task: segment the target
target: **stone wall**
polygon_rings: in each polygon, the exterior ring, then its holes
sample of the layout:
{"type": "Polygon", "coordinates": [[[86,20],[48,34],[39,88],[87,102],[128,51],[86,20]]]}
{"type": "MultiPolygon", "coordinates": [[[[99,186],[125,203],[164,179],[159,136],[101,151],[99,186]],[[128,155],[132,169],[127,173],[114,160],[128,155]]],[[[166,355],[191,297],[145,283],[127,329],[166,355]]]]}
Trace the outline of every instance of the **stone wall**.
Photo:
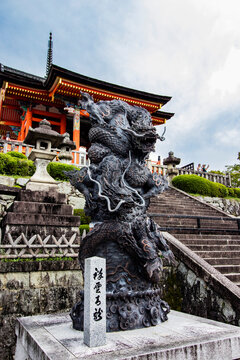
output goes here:
{"type": "Polygon", "coordinates": [[[164,233],[177,260],[177,264],[176,268],[168,268],[168,271],[165,270],[165,277],[163,282],[164,290],[164,297],[169,303],[172,308],[180,311],[233,325],[240,326],[240,288],[237,286],[205,261],[170,234],[164,233]]]}
{"type": "Polygon", "coordinates": [[[234,307],[231,303],[231,299],[224,295],[219,293],[214,285],[206,282],[203,277],[200,276],[192,270],[182,262],[179,262],[177,270],[177,277],[180,284],[181,282],[182,297],[183,299],[181,309],[184,312],[226,323],[235,325],[240,326],[240,311],[236,309],[234,311],[234,307]]]}
{"type": "Polygon", "coordinates": [[[212,197],[206,197],[198,196],[197,198],[201,201],[215,207],[220,210],[224,211],[231,215],[236,216],[240,216],[240,201],[237,201],[233,199],[229,199],[212,197]]]}
{"type": "Polygon", "coordinates": [[[65,260],[53,261],[47,260],[45,261],[20,261],[16,262],[10,261],[6,262],[0,261],[0,355],[0,359],[8,360],[13,359],[13,355],[15,351],[15,327],[16,317],[69,311],[74,304],[79,300],[78,295],[83,285],[82,275],[79,269],[79,265],[77,260],[65,260]]]}
{"type": "MultiPolygon", "coordinates": [[[[78,301],[78,295],[83,285],[82,278],[77,259],[73,260],[37,261],[0,262],[0,359],[12,360],[15,349],[15,321],[16,317],[69,311],[72,306],[78,301]]],[[[197,261],[197,255],[189,256],[193,253],[188,248],[187,252],[182,251],[183,243],[177,249],[176,242],[181,243],[176,240],[173,250],[177,260],[177,267],[170,267],[165,264],[161,282],[162,296],[169,304],[172,309],[215,320],[240,326],[240,298],[235,290],[236,286],[225,278],[209,265],[203,266],[204,260],[197,261]]]]}

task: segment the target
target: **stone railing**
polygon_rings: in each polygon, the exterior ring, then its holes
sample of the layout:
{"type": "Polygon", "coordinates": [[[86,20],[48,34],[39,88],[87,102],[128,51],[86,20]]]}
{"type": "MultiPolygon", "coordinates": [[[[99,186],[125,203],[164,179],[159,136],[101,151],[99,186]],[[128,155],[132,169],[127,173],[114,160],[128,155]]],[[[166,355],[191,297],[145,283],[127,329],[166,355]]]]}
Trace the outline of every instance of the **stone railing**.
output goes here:
{"type": "MultiPolygon", "coordinates": [[[[27,156],[28,157],[31,151],[34,147],[34,146],[24,144],[21,142],[13,140],[0,140],[0,152],[6,153],[10,151],[16,151],[21,153],[27,156]]],[[[81,150],[73,150],[72,153],[73,159],[71,164],[78,167],[87,166],[89,165],[89,161],[87,158],[87,152],[83,149],[79,149],[81,150]]],[[[59,151],[56,152],[59,154],[59,151]]]]}
{"type": "MultiPolygon", "coordinates": [[[[231,179],[230,174],[223,175],[219,174],[204,172],[193,170],[178,168],[175,169],[178,171],[178,175],[190,175],[194,174],[207,179],[213,182],[216,182],[224,185],[228,187],[231,187],[231,179]]],[[[147,166],[152,173],[155,172],[164,176],[168,175],[167,174],[167,166],[158,164],[148,159],[146,162],[147,166]]]]}
{"type": "MultiPolygon", "coordinates": [[[[44,238],[38,234],[35,235],[28,239],[26,237],[22,232],[19,236],[14,240],[9,232],[7,235],[7,240],[3,245],[0,241],[0,259],[29,259],[46,258],[44,259],[53,258],[66,258],[64,257],[76,258],[78,257],[79,247],[80,245],[77,238],[76,234],[72,235],[69,239],[63,234],[58,240],[53,235],[49,235],[44,238]]],[[[87,233],[85,229],[84,229],[81,240],[85,237],[87,233]]]]}
{"type": "Polygon", "coordinates": [[[77,150],[73,150],[72,152],[73,158],[73,162],[71,163],[75,166],[80,166],[78,167],[87,166],[89,165],[89,160],[87,158],[87,152],[82,150],[76,151],[77,150]]]}
{"type": "Polygon", "coordinates": [[[194,170],[194,171],[178,168],[179,174],[180,175],[184,175],[188,174],[188,175],[192,174],[197,175],[201,177],[205,178],[213,182],[216,182],[224,185],[228,187],[231,187],[231,179],[230,174],[223,175],[219,174],[204,172],[194,170]]]}
{"type": "Polygon", "coordinates": [[[10,151],[16,151],[25,155],[28,157],[28,156],[33,148],[34,148],[33,146],[24,144],[21,142],[16,141],[12,140],[0,140],[0,152],[6,153],[10,151]]]}
{"type": "Polygon", "coordinates": [[[149,159],[147,161],[146,159],[146,164],[149,169],[153,174],[154,172],[162,175],[165,176],[167,175],[167,166],[163,165],[160,165],[154,162],[149,159]]]}
{"type": "Polygon", "coordinates": [[[28,239],[26,237],[23,233],[19,235],[16,239],[13,239],[10,233],[7,233],[7,243],[5,240],[4,244],[0,244],[0,259],[6,258],[10,259],[23,258],[46,258],[55,257],[59,258],[64,257],[69,257],[74,258],[78,256],[79,245],[76,234],[67,239],[65,235],[62,235],[58,240],[52,235],[47,236],[44,238],[37,234],[28,239]]]}

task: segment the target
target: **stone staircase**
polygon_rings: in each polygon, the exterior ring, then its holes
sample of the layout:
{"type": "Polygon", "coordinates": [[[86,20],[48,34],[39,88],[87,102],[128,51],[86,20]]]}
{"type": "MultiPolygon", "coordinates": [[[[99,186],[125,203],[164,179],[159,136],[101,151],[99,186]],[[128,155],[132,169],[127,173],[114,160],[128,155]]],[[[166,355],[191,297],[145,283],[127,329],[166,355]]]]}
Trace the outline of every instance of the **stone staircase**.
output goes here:
{"type": "Polygon", "coordinates": [[[170,187],[169,189],[157,197],[151,200],[151,204],[148,212],[153,215],[154,220],[158,223],[162,230],[167,231],[174,236],[190,249],[206,261],[240,288],[240,221],[230,216],[223,212],[203,203],[179,190],[170,187]]]}

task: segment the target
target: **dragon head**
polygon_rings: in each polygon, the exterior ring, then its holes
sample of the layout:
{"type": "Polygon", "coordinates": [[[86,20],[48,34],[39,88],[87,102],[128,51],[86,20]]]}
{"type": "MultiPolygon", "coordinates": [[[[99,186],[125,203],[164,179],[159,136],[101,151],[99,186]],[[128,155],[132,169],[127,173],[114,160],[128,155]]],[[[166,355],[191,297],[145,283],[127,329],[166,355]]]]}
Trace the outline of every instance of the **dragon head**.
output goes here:
{"type": "Polygon", "coordinates": [[[133,146],[136,150],[140,151],[145,155],[149,154],[150,152],[155,150],[155,144],[159,136],[156,131],[156,128],[152,124],[152,119],[150,113],[146,109],[139,107],[133,106],[135,107],[131,107],[131,111],[128,112],[128,118],[130,126],[129,128],[125,128],[124,131],[128,133],[131,137],[131,141],[133,146]]]}

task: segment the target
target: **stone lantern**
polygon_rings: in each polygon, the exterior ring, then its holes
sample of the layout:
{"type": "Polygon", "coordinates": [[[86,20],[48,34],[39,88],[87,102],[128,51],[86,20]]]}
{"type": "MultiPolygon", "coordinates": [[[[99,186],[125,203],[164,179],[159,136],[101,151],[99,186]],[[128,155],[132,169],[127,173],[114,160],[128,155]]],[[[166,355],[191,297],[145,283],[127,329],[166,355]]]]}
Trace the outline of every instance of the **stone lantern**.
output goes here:
{"type": "Polygon", "coordinates": [[[59,160],[63,163],[71,164],[72,162],[73,157],[72,154],[72,150],[76,149],[76,146],[74,141],[70,140],[70,135],[67,133],[66,132],[63,136],[63,140],[61,144],[59,146],[60,152],[58,156],[59,160]]]}
{"type": "Polygon", "coordinates": [[[177,170],[176,165],[179,165],[181,161],[181,159],[174,156],[174,152],[170,151],[167,158],[163,159],[163,165],[167,165],[167,173],[169,177],[169,183],[171,184],[173,177],[177,176],[179,173],[178,168],[177,170]]]}
{"type": "Polygon", "coordinates": [[[47,171],[47,166],[49,162],[53,160],[56,156],[58,152],[51,150],[54,148],[58,148],[63,140],[63,136],[51,129],[51,123],[45,119],[39,122],[39,127],[34,129],[30,127],[27,135],[24,141],[25,144],[31,145],[35,146],[28,157],[29,160],[33,160],[36,167],[36,170],[34,174],[30,179],[26,186],[26,189],[37,191],[45,190],[46,192],[51,187],[57,187],[57,182],[51,177],[47,171]]]}

